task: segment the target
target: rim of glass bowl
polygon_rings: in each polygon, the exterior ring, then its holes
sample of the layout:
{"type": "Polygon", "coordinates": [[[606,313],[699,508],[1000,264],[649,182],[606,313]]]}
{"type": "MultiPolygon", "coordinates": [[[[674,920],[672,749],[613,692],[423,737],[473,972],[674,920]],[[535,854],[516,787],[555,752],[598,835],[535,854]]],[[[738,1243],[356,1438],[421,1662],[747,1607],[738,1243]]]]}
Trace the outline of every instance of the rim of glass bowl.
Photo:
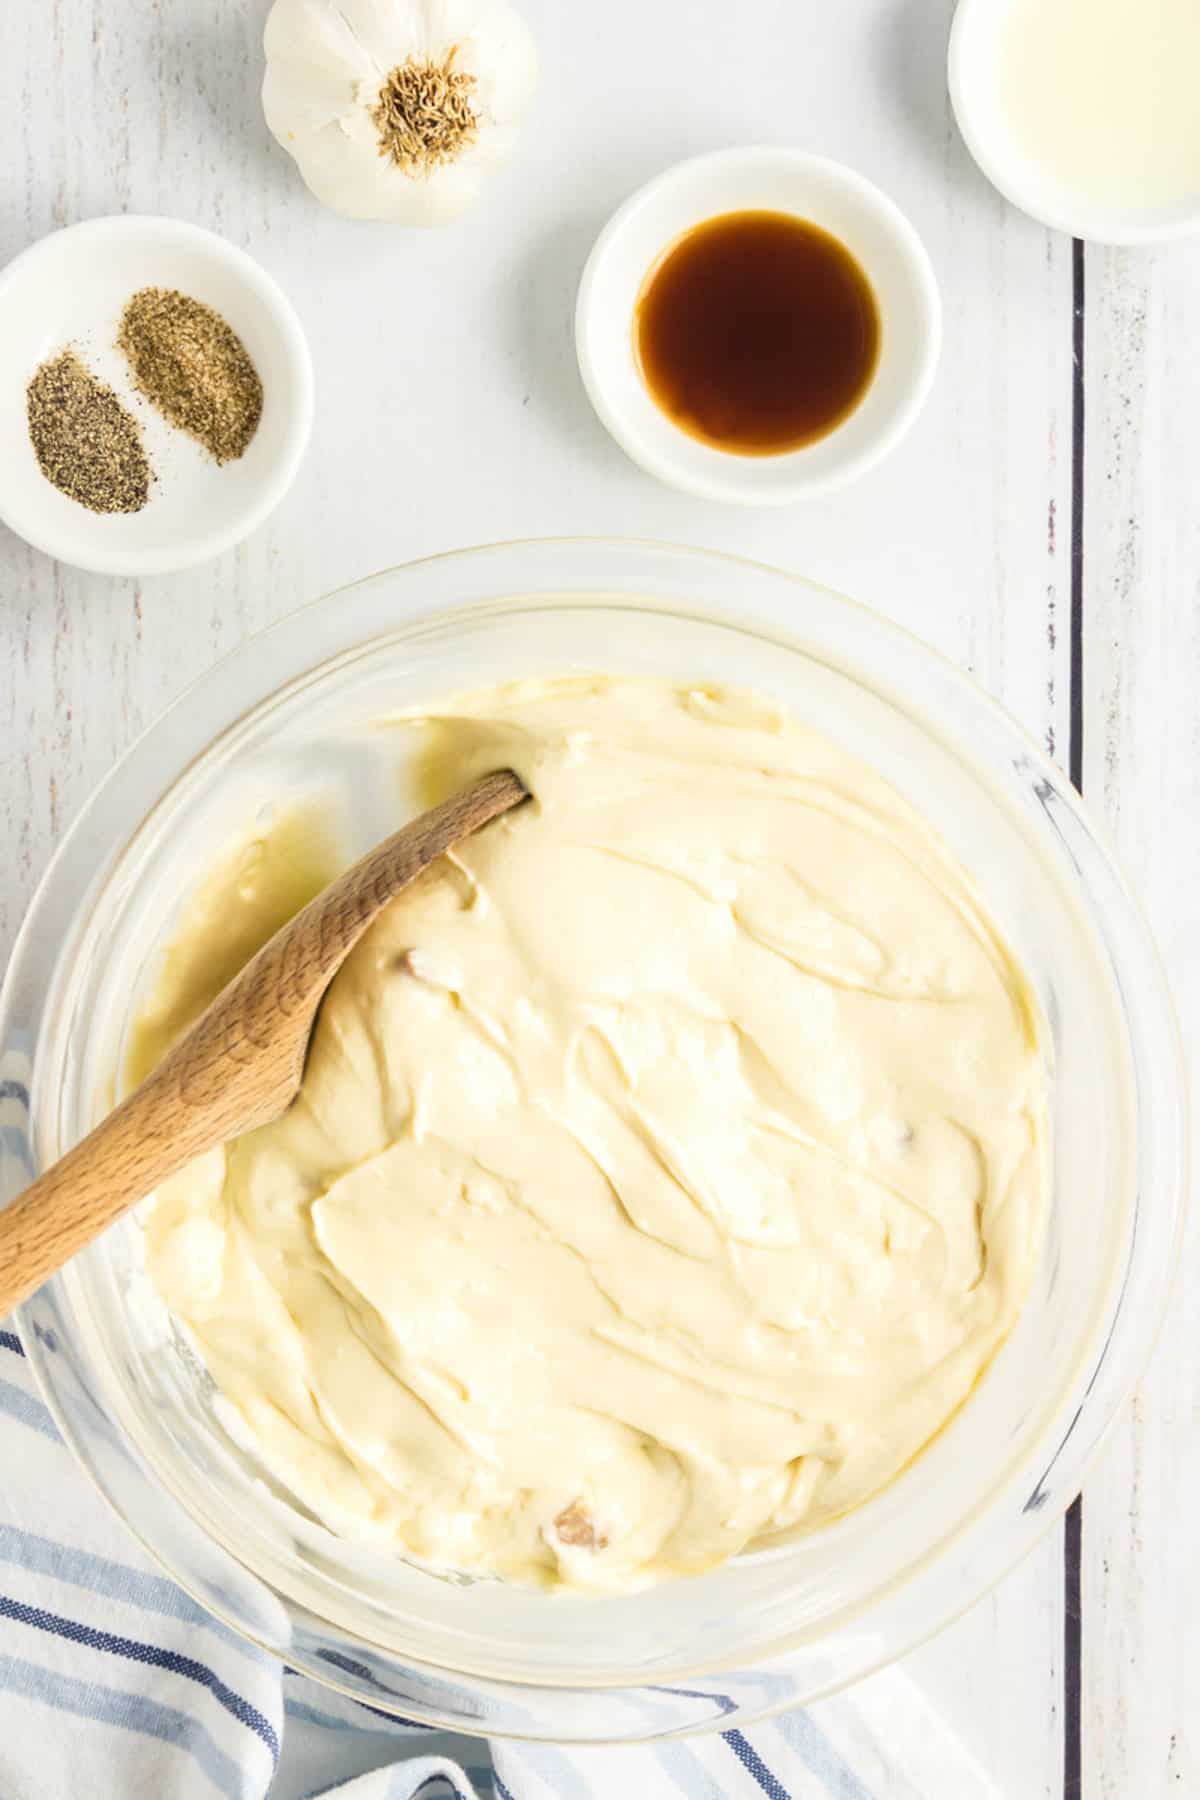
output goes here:
{"type": "MultiPolygon", "coordinates": [[[[1128,889],[1069,785],[1019,724],[966,675],[905,630],[851,600],[788,572],[720,553],[637,540],[531,539],[450,552],[376,573],[298,609],[247,641],[197,681],[139,738],[96,791],[56,853],[29,907],[0,996],[0,1047],[31,1054],[54,1012],[58,989],[103,888],[199,756],[207,759],[253,710],[259,716],[308,676],[380,639],[442,627],[449,621],[537,607],[609,606],[680,614],[798,651],[852,676],[951,745],[974,744],[976,775],[996,783],[996,762],[1011,781],[1014,746],[1023,777],[1035,787],[1042,823],[1078,876],[1077,893],[1109,962],[1128,1040],[1137,1119],[1136,1174],[1123,1262],[1078,1379],[1060,1399],[1036,1469],[1029,1455],[951,1541],[867,1604],[871,1619],[838,1626],[816,1644],[775,1645],[756,1665],[759,1693],[715,1714],[710,1693],[667,1708],[652,1728],[578,1731],[557,1715],[573,1700],[628,1694],[665,1696],[662,1687],[522,1687],[521,1721],[507,1715],[505,1694],[485,1692],[487,1718],[469,1720],[404,1693],[393,1696],[393,1709],[493,1735],[584,1737],[673,1735],[783,1710],[857,1679],[942,1628],[990,1589],[1062,1513],[1078,1490],[1084,1469],[1141,1371],[1158,1329],[1177,1255],[1185,1163],[1182,1058],[1173,1011],[1155,949],[1128,889]],[[730,567],[739,573],[745,611],[699,601],[705,575],[727,578],[730,567]],[[810,640],[790,623],[798,593],[820,603],[820,631],[810,640]],[[389,594],[386,607],[373,607],[378,589],[407,583],[418,592],[389,594]],[[993,1531],[1002,1505],[1012,1500],[1014,1517],[1006,1534],[993,1531]],[[533,1693],[548,1716],[523,1730],[533,1693]],[[787,1692],[763,1693],[762,1676],[769,1667],[787,1692]],[[1146,1195],[1156,1208],[1156,1230],[1143,1228],[1146,1195]],[[462,603],[472,578],[486,598],[462,603]],[[906,695],[922,691],[920,716],[906,695]],[[1119,1333],[1122,1356],[1109,1355],[1119,1333]]],[[[318,1655],[299,1655],[290,1632],[257,1631],[231,1608],[222,1609],[156,1544],[154,1527],[112,1498],[83,1434],[65,1417],[46,1343],[46,1322],[88,1310],[75,1275],[68,1269],[19,1313],[34,1370],[51,1410],[79,1459],[130,1529],[177,1582],[240,1634],[360,1699],[365,1696],[318,1655]]],[[[179,1512],[188,1532],[210,1539],[196,1512],[155,1475],[139,1448],[141,1512],[161,1503],[179,1512]]],[[[374,1648],[343,1626],[317,1623],[337,1643],[374,1648]]],[[[35,1112],[41,1125],[47,1105],[34,1082],[35,1112]]],[[[386,1705],[375,1685],[364,1695],[386,1705]]]]}

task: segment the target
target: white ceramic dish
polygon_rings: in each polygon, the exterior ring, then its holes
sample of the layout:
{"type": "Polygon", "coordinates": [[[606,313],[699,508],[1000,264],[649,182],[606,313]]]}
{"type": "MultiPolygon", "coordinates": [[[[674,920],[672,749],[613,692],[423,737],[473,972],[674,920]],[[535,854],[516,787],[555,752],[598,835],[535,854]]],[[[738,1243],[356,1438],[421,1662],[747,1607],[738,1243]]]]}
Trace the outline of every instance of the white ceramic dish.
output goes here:
{"type": "Polygon", "coordinates": [[[576,310],[576,346],[582,378],[599,418],[635,462],[668,484],[709,499],[745,504],[785,504],[830,490],[861,474],[893,449],[914,421],[927,395],[935,371],[941,335],[940,299],[931,263],[915,230],[891,200],[864,178],[839,163],[798,150],[763,146],[718,151],[675,165],[632,195],[614,214],[598,237],[582,275],[576,310]],[[686,230],[715,215],[745,209],[778,210],[810,220],[842,241],[863,267],[875,292],[882,323],[879,364],[866,394],[852,413],[828,435],[801,449],[776,455],[744,455],[718,450],[688,435],[665,415],[650,396],[637,366],[633,330],[635,307],[646,276],[660,257],[686,230]]]}
{"type": "Polygon", "coordinates": [[[281,290],[251,257],[211,232],[167,217],[127,215],[96,219],[53,233],[18,256],[0,273],[0,520],[48,555],[88,570],[119,574],[157,574],[195,565],[232,547],[253,531],[279,502],[294,477],[312,428],[313,392],[311,361],[299,320],[281,290]],[[242,339],[261,376],[264,392],[263,417],[243,457],[219,467],[192,438],[172,428],[136,394],[115,338],[121,310],[131,294],[145,286],[176,288],[216,308],[242,339]],[[115,389],[137,418],[156,478],[147,506],[135,514],[96,515],[58,491],[38,468],[28,431],[25,388],[39,364],[70,343],[94,372],[115,389]]]}
{"type": "Polygon", "coordinates": [[[1172,208],[1103,207],[1065,186],[1028,153],[1005,116],[995,72],[1001,52],[1003,25],[1011,0],[959,0],[951,29],[948,52],[948,84],[953,110],[963,139],[982,172],[1006,199],[1038,222],[1085,240],[1114,245],[1132,245],[1166,241],[1200,231],[1200,196],[1193,204],[1172,208]]]}

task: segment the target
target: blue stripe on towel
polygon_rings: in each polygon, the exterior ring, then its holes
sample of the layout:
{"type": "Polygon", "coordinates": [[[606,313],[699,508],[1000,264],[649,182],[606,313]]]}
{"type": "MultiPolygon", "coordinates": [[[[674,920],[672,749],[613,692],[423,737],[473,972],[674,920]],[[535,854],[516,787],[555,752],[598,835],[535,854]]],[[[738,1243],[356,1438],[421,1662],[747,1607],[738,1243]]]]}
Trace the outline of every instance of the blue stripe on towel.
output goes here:
{"type": "Polygon", "coordinates": [[[655,1684],[655,1691],[691,1698],[700,1698],[706,1700],[722,1714],[726,1715],[736,1710],[735,1702],[728,1696],[702,1691],[655,1684]]]}
{"type": "Polygon", "coordinates": [[[380,1692],[390,1695],[391,1690],[381,1683],[369,1667],[362,1662],[340,1652],[324,1649],[317,1652],[319,1658],[340,1671],[354,1675],[380,1692]]]}
{"type": "MultiPolygon", "coordinates": [[[[322,1649],[317,1651],[318,1658],[341,1672],[352,1675],[364,1681],[381,1694],[389,1698],[401,1698],[378,1679],[367,1665],[340,1652],[322,1649]]],[[[385,1718],[393,1723],[415,1729],[430,1730],[427,1723],[374,1707],[356,1695],[349,1695],[356,1705],[376,1716],[385,1718]]]]}
{"type": "Polygon", "coordinates": [[[782,1784],[768,1768],[759,1755],[740,1730],[731,1730],[721,1734],[722,1739],[729,1747],[740,1762],[771,1800],[790,1800],[790,1796],[782,1784]]]}
{"type": "Polygon", "coordinates": [[[558,1800],[594,1800],[594,1789],[567,1753],[555,1745],[543,1742],[523,1741],[520,1746],[521,1757],[537,1774],[558,1800]]]}
{"type": "Polygon", "coordinates": [[[127,1729],[173,1745],[193,1756],[202,1770],[228,1800],[239,1800],[248,1790],[232,1760],[223,1753],[201,1722],[173,1708],[131,1693],[57,1673],[33,1663],[0,1653],[0,1687],[64,1712],[127,1729]]]}
{"type": "Polygon", "coordinates": [[[711,1772],[691,1748],[684,1744],[674,1743],[653,1745],[654,1756],[663,1772],[688,1800],[724,1800],[724,1791],[711,1772]]]}
{"type": "Polygon", "coordinates": [[[48,1577],[161,1616],[204,1627],[254,1661],[265,1662],[264,1653],[206,1611],[169,1580],[9,1525],[0,1524],[0,1563],[7,1562],[32,1573],[48,1577]]]}
{"type": "Polygon", "coordinates": [[[253,1732],[268,1746],[275,1762],[279,1755],[279,1737],[268,1719],[246,1699],[231,1689],[203,1664],[177,1652],[98,1630],[74,1620],[31,1607],[0,1593],[0,1615],[82,1645],[190,1678],[208,1690],[231,1715],[253,1732]]]}
{"type": "Polygon", "coordinates": [[[413,1730],[426,1731],[437,1728],[431,1726],[426,1722],[415,1720],[371,1705],[355,1696],[345,1694],[344,1689],[341,1696],[348,1699],[363,1711],[390,1724],[413,1730]]]}
{"type": "Polygon", "coordinates": [[[12,1352],[19,1356],[24,1357],[25,1353],[19,1338],[16,1334],[7,1330],[0,1330],[0,1347],[12,1352]]]}
{"type": "Polygon", "coordinates": [[[467,1796],[448,1775],[440,1772],[435,1772],[410,1791],[405,1770],[402,1766],[396,1769],[389,1784],[388,1800],[392,1800],[393,1790],[397,1800],[418,1800],[418,1796],[425,1795],[431,1800],[441,1800],[446,1791],[456,1800],[467,1800],[467,1796]],[[435,1788],[442,1790],[435,1795],[435,1788]]]}
{"type": "Polygon", "coordinates": [[[872,1795],[807,1712],[796,1710],[777,1715],[772,1722],[792,1748],[819,1778],[835,1800],[872,1800],[872,1795]]]}
{"type": "Polygon", "coordinates": [[[307,1703],[289,1697],[284,1700],[284,1710],[287,1718],[294,1718],[321,1729],[342,1732],[352,1732],[364,1729],[354,1725],[351,1721],[345,1720],[311,1706],[307,1703]]]}
{"type": "Polygon", "coordinates": [[[33,1172],[28,1138],[24,1129],[14,1125],[0,1125],[0,1154],[9,1157],[20,1164],[23,1170],[33,1172]]]}
{"type": "Polygon", "coordinates": [[[61,1443],[57,1429],[47,1408],[20,1388],[4,1380],[0,1380],[0,1411],[52,1440],[61,1443]]]}
{"type": "MultiPolygon", "coordinates": [[[[372,1729],[351,1719],[342,1719],[328,1712],[317,1709],[306,1702],[289,1697],[285,1701],[285,1712],[310,1724],[326,1729],[355,1733],[372,1729]]],[[[439,1727],[419,1725],[368,1706],[361,1702],[352,1701],[355,1706],[401,1731],[417,1730],[426,1735],[439,1727]]]]}
{"type": "MultiPolygon", "coordinates": [[[[427,1732],[439,1728],[374,1707],[341,1689],[333,1689],[340,1699],[351,1705],[356,1709],[386,1721],[389,1725],[407,1730],[416,1730],[427,1732]]],[[[335,1667],[348,1667],[348,1672],[355,1673],[361,1669],[367,1679],[379,1686],[363,1665],[351,1664],[350,1659],[340,1657],[336,1653],[323,1651],[317,1653],[325,1660],[331,1661],[335,1667]]],[[[310,1681],[319,1681],[317,1677],[285,1664],[284,1671],[285,1676],[310,1681]]],[[[352,1720],[342,1721],[347,1729],[359,1729],[352,1720]]]]}
{"type": "Polygon", "coordinates": [[[23,1083],[10,1079],[2,1079],[0,1083],[0,1102],[11,1100],[28,1110],[30,1105],[30,1097],[28,1089],[23,1083]]]}

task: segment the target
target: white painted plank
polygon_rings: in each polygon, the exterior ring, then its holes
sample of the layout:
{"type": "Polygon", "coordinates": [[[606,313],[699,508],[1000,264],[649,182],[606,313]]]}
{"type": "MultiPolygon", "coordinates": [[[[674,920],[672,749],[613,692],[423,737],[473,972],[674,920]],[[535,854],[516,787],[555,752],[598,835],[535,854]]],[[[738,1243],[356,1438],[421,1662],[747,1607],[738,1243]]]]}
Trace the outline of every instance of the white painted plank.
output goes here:
{"type": "MultiPolygon", "coordinates": [[[[1195,936],[1200,909],[1200,526],[1200,361],[1196,353],[1196,321],[1200,314],[1200,246],[1181,245],[1145,252],[1090,251],[1087,260],[1087,473],[1085,497],[1085,791],[1107,816],[1166,958],[1193,1067],[1200,1028],[1200,960],[1195,936]]],[[[1194,1654],[1200,1598],[1200,1354],[1200,1237],[1194,1216],[1167,1324],[1148,1373],[1085,1492],[1083,1543],[1085,1792],[1101,1800],[1200,1794],[1200,1683],[1194,1654]]]]}
{"type": "MultiPolygon", "coordinates": [[[[1008,210],[967,161],[948,114],[942,73],[950,0],[744,0],[737,6],[524,0],[544,52],[543,88],[516,162],[465,221],[433,235],[351,224],[320,211],[263,127],[257,104],[262,1],[9,0],[0,10],[0,155],[20,179],[0,186],[0,254],[9,255],[54,225],[117,209],[171,212],[219,229],[260,257],[294,298],[313,343],[319,390],[315,444],[291,496],[252,542],[204,570],[136,585],[67,572],[0,535],[0,631],[14,653],[1,670],[0,955],[58,835],[117,752],[193,677],[252,630],[315,594],[383,565],[465,542],[546,532],[639,533],[725,547],[797,567],[882,608],[975,672],[1041,739],[1065,749],[1067,698],[1065,627],[1069,469],[1069,247],[1008,210]],[[939,386],[910,440],[885,467],[821,505],[779,513],[724,511],[661,489],[627,463],[591,415],[574,370],[570,314],[579,268],[601,220],[632,187],[678,156],[747,139],[798,142],[844,158],[883,184],[912,216],[933,254],[946,303],[947,342],[939,386]]],[[[1052,1795],[1059,1778],[1060,1561],[1055,1541],[913,1664],[1012,1795],[1052,1795]]]]}

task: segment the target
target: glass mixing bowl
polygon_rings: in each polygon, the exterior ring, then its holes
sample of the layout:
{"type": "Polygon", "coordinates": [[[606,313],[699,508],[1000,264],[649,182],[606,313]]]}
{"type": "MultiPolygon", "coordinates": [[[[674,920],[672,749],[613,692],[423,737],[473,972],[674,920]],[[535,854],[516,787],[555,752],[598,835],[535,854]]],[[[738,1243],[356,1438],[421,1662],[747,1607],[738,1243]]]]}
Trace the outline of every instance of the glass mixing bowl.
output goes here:
{"type": "Polygon", "coordinates": [[[1037,990],[1051,1043],[1053,1166],[1045,1244],[1033,1290],[1017,1326],[965,1407],[900,1479],[853,1515],[796,1542],[753,1551],[708,1574],[624,1597],[561,1596],[439,1576],[392,1555],[336,1538],[283,1492],[223,1418],[205,1373],[148,1294],[136,1219],[124,1220],[23,1307],[20,1329],[50,1406],[78,1457],[133,1531],[183,1587],[234,1628],[314,1676],[386,1710],[492,1735],[621,1742],[732,1724],[813,1699],[892,1659],[966,1608],[1023,1555],[1078,1492],[1085,1466],[1149,1354],[1176,1254],[1184,1170],[1181,1055],[1163,975],[1134,902],[1065,780],[1015,724],[963,675],[885,620],[805,581],[727,557],[652,545],[562,540],[481,548],[388,571],[316,603],[254,639],[196,685],[133,747],[92,800],[51,864],[19,939],[0,1004],[0,1078],[11,1101],[29,1090],[28,1141],[35,1167],[55,1159],[105,1110],[135,997],[146,987],[179,904],[224,839],[284,798],[318,794],[341,811],[348,856],[396,826],[395,736],[364,723],[446,691],[523,674],[599,671],[742,683],[771,694],[883,772],[936,826],[974,877],[1037,990]]]}

